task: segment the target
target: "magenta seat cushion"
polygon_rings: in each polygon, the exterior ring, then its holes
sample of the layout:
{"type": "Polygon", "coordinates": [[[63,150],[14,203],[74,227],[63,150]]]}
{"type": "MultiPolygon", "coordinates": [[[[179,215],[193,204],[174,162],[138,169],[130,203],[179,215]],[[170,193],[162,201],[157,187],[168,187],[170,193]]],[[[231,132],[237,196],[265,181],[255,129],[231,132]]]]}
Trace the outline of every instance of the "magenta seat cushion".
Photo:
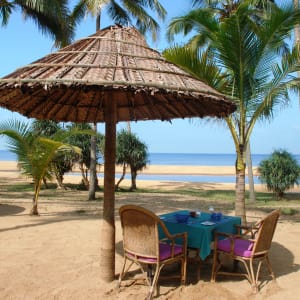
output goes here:
{"type": "MultiPolygon", "coordinates": [[[[170,258],[171,256],[172,247],[170,245],[166,244],[160,243],[159,247],[160,253],[160,260],[164,260],[170,258]]],[[[174,256],[181,254],[183,250],[182,247],[183,246],[175,245],[174,248],[174,256]]]]}
{"type": "MultiPolygon", "coordinates": [[[[234,239],[234,255],[236,255],[246,257],[250,257],[252,253],[253,243],[253,242],[247,240],[241,239],[234,239]]],[[[231,246],[230,239],[226,239],[218,241],[218,249],[225,252],[230,252],[231,248],[231,246]]]]}
{"type": "MultiPolygon", "coordinates": [[[[160,243],[159,247],[160,255],[160,261],[166,260],[167,259],[171,257],[172,246],[168,245],[169,244],[160,243]]],[[[183,250],[182,246],[178,245],[174,245],[174,256],[181,254],[183,251],[183,250]]],[[[151,258],[140,256],[137,258],[146,262],[151,262],[155,263],[157,261],[155,258],[151,258]]],[[[127,255],[134,257],[134,255],[128,252],[127,251],[127,255]]]]}

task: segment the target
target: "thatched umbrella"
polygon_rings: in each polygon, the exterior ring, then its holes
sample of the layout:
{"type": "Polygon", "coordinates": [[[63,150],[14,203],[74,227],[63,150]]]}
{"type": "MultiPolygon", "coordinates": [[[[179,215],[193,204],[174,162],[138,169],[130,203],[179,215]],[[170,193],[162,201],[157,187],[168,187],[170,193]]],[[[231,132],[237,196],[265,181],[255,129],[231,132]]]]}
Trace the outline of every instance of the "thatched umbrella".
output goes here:
{"type": "Polygon", "coordinates": [[[116,123],[122,121],[155,120],[170,120],[174,118],[183,118],[213,116],[220,118],[227,116],[235,110],[236,106],[219,93],[202,82],[194,78],[173,64],[167,61],[156,51],[148,47],[143,37],[136,29],[117,26],[111,26],[44,57],[6,76],[0,80],[0,105],[29,117],[33,118],[59,121],[86,122],[105,122],[104,196],[101,253],[102,280],[110,281],[114,279],[115,269],[115,233],[114,204],[116,136],[116,123]]]}

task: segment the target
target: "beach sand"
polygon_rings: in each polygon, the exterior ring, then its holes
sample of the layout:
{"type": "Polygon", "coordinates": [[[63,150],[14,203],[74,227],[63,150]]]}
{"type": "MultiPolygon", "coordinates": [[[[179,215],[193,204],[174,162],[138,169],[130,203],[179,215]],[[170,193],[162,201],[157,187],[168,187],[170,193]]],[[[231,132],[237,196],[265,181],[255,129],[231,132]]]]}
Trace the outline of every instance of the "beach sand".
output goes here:
{"type": "MultiPolygon", "coordinates": [[[[102,201],[84,201],[78,197],[86,192],[68,190],[63,192],[65,198],[49,197],[47,201],[41,200],[39,205],[40,217],[32,217],[28,215],[30,211],[32,192],[11,192],[0,185],[0,299],[19,300],[64,300],[133,299],[144,299],[148,290],[147,286],[140,284],[132,284],[132,280],[126,280],[119,292],[115,291],[116,280],[108,285],[100,281],[101,273],[100,264],[101,228],[102,201]]],[[[271,262],[277,279],[274,283],[263,268],[262,284],[258,294],[252,295],[249,283],[244,278],[219,277],[216,283],[210,283],[211,261],[204,263],[201,267],[201,278],[197,282],[195,265],[188,265],[186,286],[180,287],[175,280],[173,284],[162,282],[159,299],[229,299],[300,299],[300,252],[299,248],[300,234],[300,220],[293,220],[282,216],[276,230],[270,255],[271,262]]],[[[194,209],[200,206],[193,196],[173,194],[142,194],[116,193],[116,279],[122,267],[122,240],[120,224],[117,210],[122,204],[134,203],[152,210],[157,214],[178,209],[194,209]]],[[[139,187],[148,187],[173,188],[180,185],[197,187],[203,189],[223,188],[234,189],[234,184],[189,183],[146,181],[137,181],[139,187]]],[[[23,182],[14,162],[0,162],[0,182],[23,182]]],[[[151,166],[151,172],[188,172],[191,167],[181,167],[151,166]]],[[[218,170],[204,167],[192,169],[196,172],[232,172],[231,168],[223,167],[218,170]]],[[[265,214],[261,210],[248,211],[248,219],[256,220],[265,214]]],[[[78,176],[66,175],[65,182],[78,182],[78,176]]],[[[232,210],[226,213],[233,214],[232,210]]]]}

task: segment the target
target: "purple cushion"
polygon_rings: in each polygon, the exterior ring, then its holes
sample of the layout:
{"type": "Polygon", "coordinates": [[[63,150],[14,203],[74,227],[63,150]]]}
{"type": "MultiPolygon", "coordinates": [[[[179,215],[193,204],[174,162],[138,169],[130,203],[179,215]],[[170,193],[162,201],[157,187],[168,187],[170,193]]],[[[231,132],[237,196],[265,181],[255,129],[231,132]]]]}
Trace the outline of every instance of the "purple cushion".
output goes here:
{"type": "MultiPolygon", "coordinates": [[[[160,256],[160,261],[166,260],[167,259],[171,257],[172,252],[172,246],[167,244],[162,243],[161,242],[159,246],[160,256]]],[[[179,245],[174,245],[174,256],[181,254],[183,251],[183,247],[179,245]]],[[[153,262],[153,263],[157,261],[157,259],[153,258],[149,258],[141,256],[139,256],[138,259],[140,259],[146,262],[153,262]]],[[[133,257],[135,256],[131,253],[127,252],[127,255],[133,257]]]]}
{"type": "MultiPolygon", "coordinates": [[[[171,256],[172,247],[170,245],[162,243],[161,242],[159,246],[160,256],[160,260],[164,260],[170,258],[171,256]]],[[[183,250],[182,246],[176,245],[174,245],[174,256],[181,254],[183,251],[183,250]]]]}
{"type": "MultiPolygon", "coordinates": [[[[252,253],[253,243],[253,242],[247,240],[241,239],[234,239],[234,255],[236,255],[246,257],[250,257],[252,253]]],[[[218,243],[217,248],[222,251],[226,252],[230,252],[231,250],[231,244],[230,239],[219,240],[218,243]]]]}

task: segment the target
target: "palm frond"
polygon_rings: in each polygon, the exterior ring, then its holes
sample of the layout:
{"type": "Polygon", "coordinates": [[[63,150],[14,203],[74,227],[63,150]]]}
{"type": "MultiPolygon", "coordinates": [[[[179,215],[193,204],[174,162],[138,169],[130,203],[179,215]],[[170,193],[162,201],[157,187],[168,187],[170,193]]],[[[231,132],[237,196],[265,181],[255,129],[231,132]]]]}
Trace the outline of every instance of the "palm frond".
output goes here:
{"type": "Polygon", "coordinates": [[[167,33],[166,34],[169,41],[173,41],[175,36],[176,35],[182,33],[183,35],[187,35],[194,31],[198,33],[204,34],[208,36],[213,33],[217,31],[219,24],[218,20],[215,18],[214,14],[211,10],[207,9],[198,9],[192,11],[186,15],[172,19],[167,29],[167,33]]]}
{"type": "Polygon", "coordinates": [[[64,46],[70,43],[74,35],[74,28],[72,23],[69,18],[68,1],[64,0],[59,0],[49,1],[43,0],[45,1],[17,1],[21,8],[25,17],[26,18],[30,18],[36,25],[43,34],[46,34],[53,38],[55,41],[56,46],[64,46]]]}
{"type": "Polygon", "coordinates": [[[131,20],[129,15],[127,11],[115,1],[109,1],[108,5],[106,7],[108,14],[110,17],[115,23],[127,26],[131,23],[131,20]]]}
{"type": "Polygon", "coordinates": [[[176,64],[197,78],[201,80],[210,86],[220,91],[220,92],[224,91],[225,87],[228,83],[226,79],[228,74],[222,73],[220,68],[216,65],[214,60],[209,50],[200,51],[196,52],[192,49],[188,47],[171,47],[173,48],[166,49],[163,53],[164,57],[168,60],[176,64]]]}
{"type": "MultiPolygon", "coordinates": [[[[146,7],[143,6],[145,1],[125,0],[123,0],[123,3],[124,7],[133,20],[135,20],[135,27],[137,27],[140,32],[144,34],[148,32],[152,34],[152,40],[156,40],[159,33],[159,25],[157,21],[147,12],[146,7]]],[[[112,3],[114,2],[116,1],[112,1],[112,3]]]]}
{"type": "Polygon", "coordinates": [[[3,3],[1,3],[0,8],[0,14],[1,24],[2,26],[6,26],[8,24],[9,18],[11,14],[16,7],[14,3],[6,1],[3,3]]]}

